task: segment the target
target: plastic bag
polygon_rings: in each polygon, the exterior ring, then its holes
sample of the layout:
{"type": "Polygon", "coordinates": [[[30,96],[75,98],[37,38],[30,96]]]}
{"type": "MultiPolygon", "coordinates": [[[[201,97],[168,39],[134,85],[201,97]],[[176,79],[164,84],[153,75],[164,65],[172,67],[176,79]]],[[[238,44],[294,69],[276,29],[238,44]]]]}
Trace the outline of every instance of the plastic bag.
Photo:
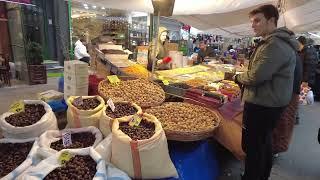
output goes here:
{"type": "Polygon", "coordinates": [[[100,101],[100,105],[95,108],[96,109],[90,110],[80,110],[75,107],[72,103],[77,96],[71,96],[67,101],[68,106],[67,115],[67,119],[68,123],[67,127],[72,128],[76,128],[92,126],[99,127],[99,121],[101,117],[104,106],[105,108],[105,103],[103,99],[99,96],[82,96],[83,99],[91,98],[96,97],[100,101]]]}
{"type": "Polygon", "coordinates": [[[3,136],[7,138],[20,139],[25,139],[38,137],[43,133],[48,130],[58,130],[57,121],[56,117],[50,106],[46,103],[42,101],[38,100],[24,100],[25,105],[26,104],[42,104],[44,107],[46,112],[38,122],[32,125],[23,127],[16,127],[6,122],[5,118],[15,113],[9,112],[3,114],[0,119],[0,125],[2,130],[3,136]]]}
{"type": "Polygon", "coordinates": [[[312,105],[314,102],[314,96],[313,91],[310,90],[307,94],[306,96],[306,100],[308,105],[312,105]]]}
{"type": "Polygon", "coordinates": [[[35,141],[28,155],[26,160],[10,173],[0,179],[7,180],[12,180],[14,179],[22,173],[28,168],[32,165],[36,165],[39,161],[39,160],[37,157],[38,142],[38,138],[32,138],[28,139],[0,139],[0,143],[22,143],[35,141]]]}
{"type": "Polygon", "coordinates": [[[167,140],[163,129],[160,123],[155,116],[144,113],[143,118],[154,123],[155,123],[155,133],[152,137],[148,139],[135,141],[131,139],[128,135],[124,134],[119,128],[119,122],[127,122],[130,120],[123,118],[118,119],[114,119],[112,131],[112,152],[111,161],[114,165],[127,173],[130,177],[140,179],[155,179],[171,177],[178,177],[177,172],[170,158],[168,148],[167,140]]]}
{"type": "Polygon", "coordinates": [[[102,180],[106,179],[113,178],[121,180],[126,180],[130,178],[124,173],[118,169],[114,168],[113,166],[111,167],[107,167],[105,162],[97,152],[91,147],[92,148],[78,149],[73,149],[63,150],[55,154],[40,162],[37,166],[33,167],[32,167],[27,170],[21,175],[18,178],[18,180],[40,180],[44,178],[51,172],[55,169],[62,166],[59,162],[59,158],[62,153],[67,152],[73,155],[90,155],[97,164],[96,171],[97,169],[97,171],[93,179],[94,180],[102,180]]]}
{"type": "Polygon", "coordinates": [[[112,134],[109,134],[108,136],[97,145],[95,149],[106,162],[110,162],[111,160],[111,152],[112,134]]]}
{"type": "MultiPolygon", "coordinates": [[[[105,106],[102,113],[102,116],[99,122],[99,128],[104,136],[107,137],[111,132],[112,124],[113,120],[114,119],[106,115],[106,110],[108,107],[109,106],[105,106]]],[[[133,103],[130,104],[137,110],[137,114],[141,114],[142,113],[142,109],[137,104],[133,103]]],[[[128,119],[132,117],[134,115],[122,117],[120,118],[126,118],[128,119]]],[[[124,103],[130,103],[128,102],[122,101],[118,101],[124,103]]]]}
{"type": "Polygon", "coordinates": [[[58,152],[59,151],[53,150],[55,149],[50,148],[51,143],[55,142],[61,139],[62,133],[68,131],[70,131],[72,135],[74,133],[86,132],[90,132],[95,135],[96,140],[95,141],[93,145],[94,148],[96,146],[103,140],[101,132],[95,127],[91,126],[89,127],[80,128],[72,129],[65,129],[61,131],[53,130],[47,131],[39,137],[39,149],[38,151],[39,155],[45,158],[46,158],[58,152]]]}

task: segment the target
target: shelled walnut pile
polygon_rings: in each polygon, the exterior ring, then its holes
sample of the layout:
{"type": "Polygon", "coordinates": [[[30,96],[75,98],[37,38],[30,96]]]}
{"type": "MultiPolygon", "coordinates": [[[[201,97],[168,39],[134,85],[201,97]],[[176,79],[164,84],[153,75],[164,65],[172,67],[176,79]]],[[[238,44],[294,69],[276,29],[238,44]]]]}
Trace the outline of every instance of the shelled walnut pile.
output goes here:
{"type": "Polygon", "coordinates": [[[206,108],[200,106],[187,103],[175,102],[169,102],[171,103],[166,103],[160,106],[150,108],[146,110],[146,113],[152,114],[152,115],[156,116],[158,120],[162,123],[163,130],[169,130],[185,132],[196,132],[210,130],[217,126],[218,126],[219,122],[218,115],[206,108]]]}
{"type": "Polygon", "coordinates": [[[165,94],[162,88],[159,86],[149,81],[142,79],[137,79],[133,80],[121,81],[118,85],[114,85],[110,84],[108,80],[105,80],[99,83],[99,93],[103,98],[107,99],[111,98],[114,101],[126,101],[135,103],[141,107],[148,107],[161,104],[165,99],[165,94]]]}

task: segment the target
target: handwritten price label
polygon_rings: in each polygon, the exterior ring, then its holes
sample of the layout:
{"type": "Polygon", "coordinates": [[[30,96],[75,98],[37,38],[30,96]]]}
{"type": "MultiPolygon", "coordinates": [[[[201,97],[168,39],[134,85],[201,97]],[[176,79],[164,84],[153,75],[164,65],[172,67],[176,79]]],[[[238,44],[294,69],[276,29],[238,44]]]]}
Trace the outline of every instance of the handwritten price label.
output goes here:
{"type": "Polygon", "coordinates": [[[129,122],[129,125],[132,126],[139,126],[140,123],[142,119],[139,115],[135,114],[131,119],[129,122]]]}
{"type": "Polygon", "coordinates": [[[170,81],[166,80],[161,81],[163,82],[163,84],[167,86],[168,84],[169,86],[169,82],[170,81]]]}
{"type": "Polygon", "coordinates": [[[112,76],[107,76],[107,78],[111,84],[116,85],[121,82],[120,81],[120,80],[117,75],[110,75],[112,76]]]}
{"type": "Polygon", "coordinates": [[[112,111],[113,113],[115,110],[115,106],[111,98],[107,101],[107,103],[108,105],[112,111]]]}
{"type": "Polygon", "coordinates": [[[67,162],[70,161],[71,157],[72,159],[72,155],[68,152],[66,151],[60,154],[62,155],[59,156],[59,160],[58,158],[60,164],[63,165],[67,162]]]}
{"type": "Polygon", "coordinates": [[[63,146],[66,147],[71,146],[69,145],[73,145],[72,144],[71,132],[67,131],[65,132],[63,132],[62,135],[63,146]]]}
{"type": "Polygon", "coordinates": [[[10,107],[9,112],[17,113],[22,112],[25,110],[25,105],[23,101],[17,101],[19,102],[14,102],[10,107]]]}

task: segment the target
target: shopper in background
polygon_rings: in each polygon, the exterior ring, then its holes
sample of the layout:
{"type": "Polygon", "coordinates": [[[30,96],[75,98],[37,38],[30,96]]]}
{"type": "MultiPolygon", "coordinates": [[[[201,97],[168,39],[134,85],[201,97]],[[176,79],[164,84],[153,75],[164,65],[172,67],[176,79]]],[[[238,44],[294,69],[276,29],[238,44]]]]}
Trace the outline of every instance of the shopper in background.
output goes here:
{"type": "Polygon", "coordinates": [[[200,41],[199,46],[200,49],[198,53],[197,62],[194,64],[200,64],[205,61],[204,60],[204,59],[210,57],[214,57],[215,55],[215,54],[212,48],[208,46],[207,45],[205,41],[200,41]]]}
{"type": "Polygon", "coordinates": [[[84,45],[85,41],[85,39],[84,38],[80,38],[75,44],[74,54],[75,54],[76,59],[80,60],[81,61],[85,62],[89,64],[90,62],[90,55],[88,54],[86,46],[84,45]]]}
{"type": "Polygon", "coordinates": [[[310,86],[315,95],[319,94],[319,92],[316,92],[315,83],[316,85],[316,73],[318,62],[318,58],[316,49],[313,46],[310,42],[307,42],[307,40],[304,36],[300,36],[298,39],[298,40],[300,43],[301,48],[300,55],[301,58],[303,63],[303,81],[302,86],[310,86]]]}
{"type": "Polygon", "coordinates": [[[277,28],[277,24],[279,17],[278,9],[272,5],[264,5],[250,12],[249,16],[256,36],[261,36],[263,39],[258,45],[250,60],[248,71],[234,77],[235,82],[244,87],[243,96],[244,106],[243,119],[242,142],[242,148],[246,154],[245,163],[245,171],[242,180],[267,180],[270,175],[272,167],[272,132],[276,125],[283,111],[289,103],[292,97],[294,76],[294,72],[296,61],[296,55],[295,51],[292,47],[298,47],[298,43],[295,38],[292,32],[285,28],[277,28]]]}

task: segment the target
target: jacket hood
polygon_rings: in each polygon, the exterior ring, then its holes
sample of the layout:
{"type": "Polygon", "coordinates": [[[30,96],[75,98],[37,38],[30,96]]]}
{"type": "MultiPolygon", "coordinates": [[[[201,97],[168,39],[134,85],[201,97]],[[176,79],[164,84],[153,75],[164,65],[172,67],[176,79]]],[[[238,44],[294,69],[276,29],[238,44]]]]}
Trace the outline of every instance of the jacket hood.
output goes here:
{"type": "Polygon", "coordinates": [[[158,35],[158,39],[157,37],[158,41],[160,41],[160,37],[163,32],[167,32],[168,34],[168,32],[167,28],[163,27],[159,27],[158,35]]]}
{"type": "Polygon", "coordinates": [[[82,45],[84,44],[79,40],[77,40],[75,44],[75,46],[82,45]]]}
{"type": "Polygon", "coordinates": [[[297,51],[299,51],[300,47],[299,41],[295,38],[295,33],[290,30],[284,27],[280,28],[279,28],[273,31],[270,35],[265,38],[268,39],[272,37],[276,37],[281,39],[285,41],[289,44],[291,45],[291,47],[297,51]]]}

